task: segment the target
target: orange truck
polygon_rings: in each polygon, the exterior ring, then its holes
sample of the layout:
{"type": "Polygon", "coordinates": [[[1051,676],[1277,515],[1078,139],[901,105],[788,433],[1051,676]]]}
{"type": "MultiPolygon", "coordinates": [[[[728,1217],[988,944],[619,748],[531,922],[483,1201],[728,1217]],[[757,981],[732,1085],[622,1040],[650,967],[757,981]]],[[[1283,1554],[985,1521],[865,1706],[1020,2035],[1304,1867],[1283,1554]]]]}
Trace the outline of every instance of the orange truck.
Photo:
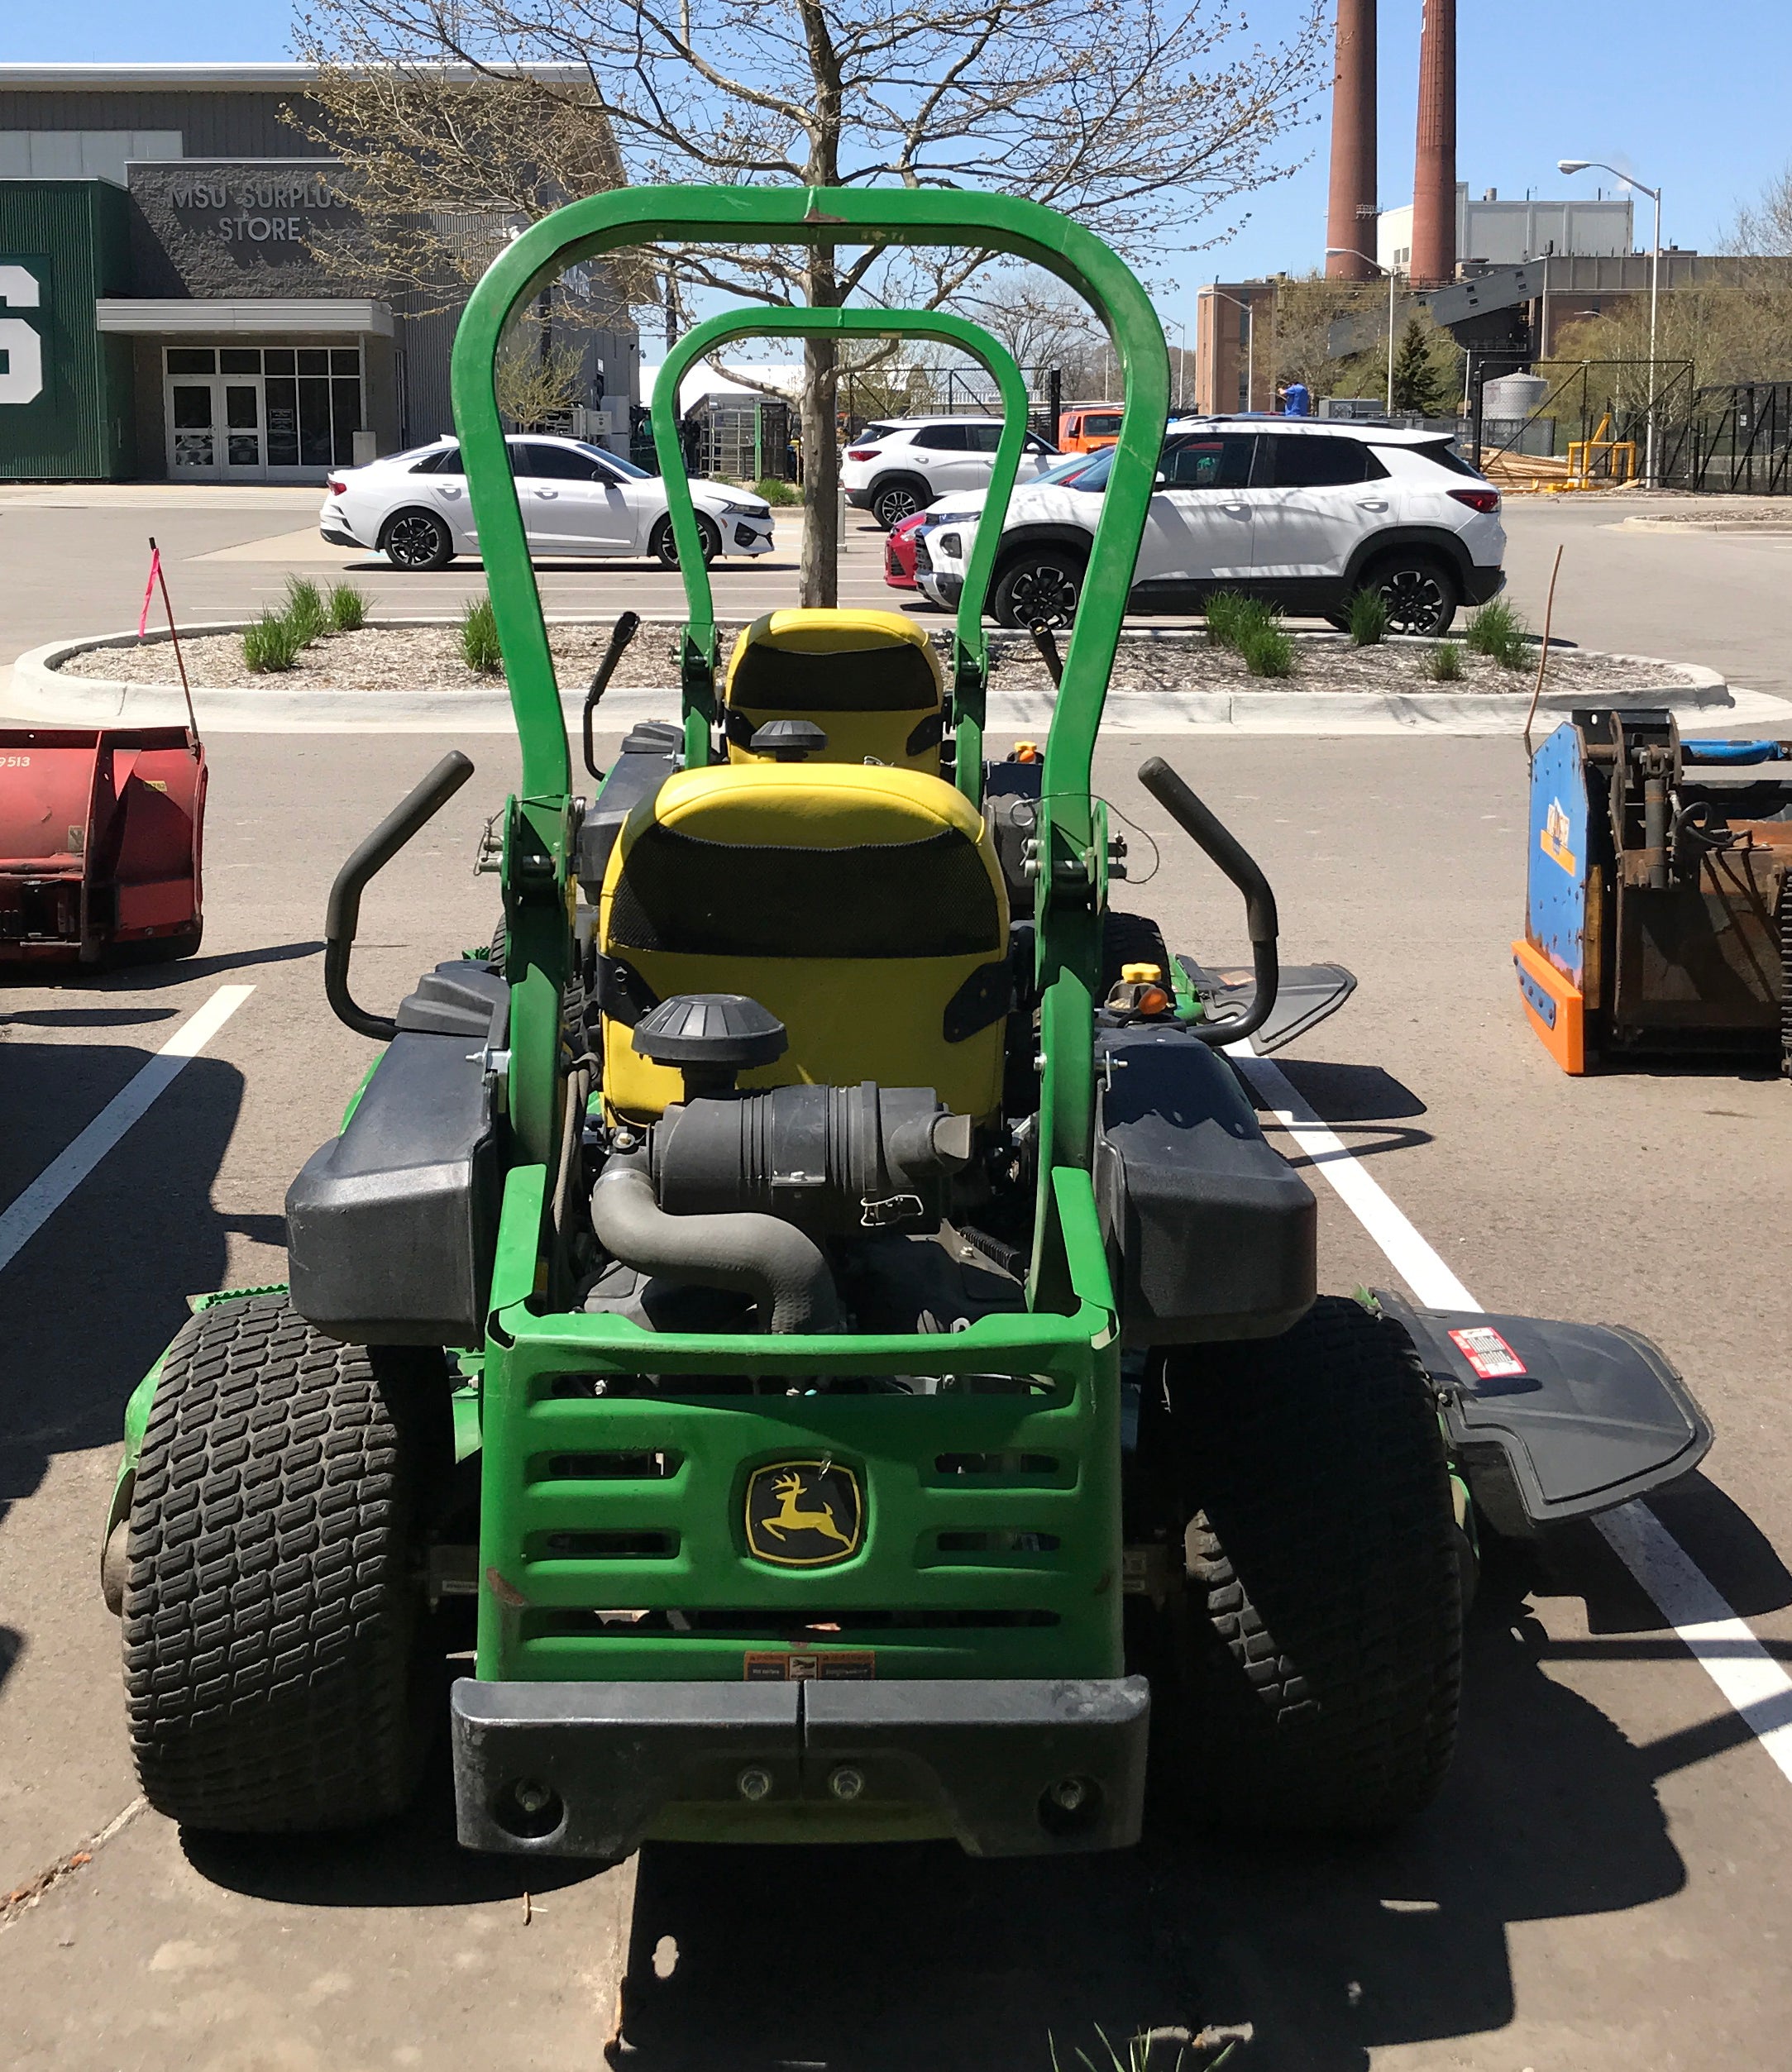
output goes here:
{"type": "Polygon", "coordinates": [[[1098,403],[1072,403],[1059,414],[1058,444],[1061,453],[1092,452],[1116,444],[1121,428],[1121,409],[1120,405],[1106,402],[1098,403]]]}

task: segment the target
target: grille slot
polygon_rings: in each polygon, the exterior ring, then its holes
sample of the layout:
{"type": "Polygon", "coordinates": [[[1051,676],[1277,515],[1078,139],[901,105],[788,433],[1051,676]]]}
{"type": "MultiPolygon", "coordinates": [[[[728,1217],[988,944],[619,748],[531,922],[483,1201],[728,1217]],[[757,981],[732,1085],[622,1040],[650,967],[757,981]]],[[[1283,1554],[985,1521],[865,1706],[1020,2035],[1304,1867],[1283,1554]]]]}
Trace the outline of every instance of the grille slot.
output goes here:
{"type": "Polygon", "coordinates": [[[680,1535],[669,1530],[621,1528],[600,1530],[556,1530],[532,1535],[525,1547],[525,1559],[598,1561],[650,1559],[673,1559],[680,1550],[680,1535]]]}
{"type": "Polygon", "coordinates": [[[673,1479],[683,1464],[683,1454],[670,1450],[560,1451],[536,1457],[531,1464],[529,1480],[533,1482],[569,1481],[656,1481],[673,1479]]]}

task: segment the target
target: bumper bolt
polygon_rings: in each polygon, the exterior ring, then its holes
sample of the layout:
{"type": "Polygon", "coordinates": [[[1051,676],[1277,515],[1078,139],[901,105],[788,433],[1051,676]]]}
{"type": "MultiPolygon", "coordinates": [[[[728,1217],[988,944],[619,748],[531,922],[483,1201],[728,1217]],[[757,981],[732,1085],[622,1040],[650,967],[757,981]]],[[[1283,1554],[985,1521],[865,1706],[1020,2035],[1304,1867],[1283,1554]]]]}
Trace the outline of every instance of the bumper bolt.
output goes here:
{"type": "Polygon", "coordinates": [[[1048,1794],[1053,1804],[1065,1813],[1074,1813],[1082,1807],[1088,1796],[1088,1785],[1084,1778],[1071,1777],[1059,1781],[1050,1788],[1048,1794]]]}
{"type": "Polygon", "coordinates": [[[843,1802],[850,1802],[856,1799],[863,1791],[865,1780],[862,1773],[855,1767],[843,1765],[834,1769],[829,1777],[829,1789],[835,1798],[843,1802]]]}
{"type": "Polygon", "coordinates": [[[514,1797],[518,1806],[524,1813],[533,1816],[543,1811],[552,1801],[553,1793],[548,1786],[533,1780],[523,1780],[514,1787],[514,1797]]]}
{"type": "Polygon", "coordinates": [[[740,1772],[737,1782],[737,1788],[742,1798],[751,1803],[756,1803],[767,1797],[772,1788],[772,1780],[766,1769],[755,1766],[749,1766],[740,1772]]]}

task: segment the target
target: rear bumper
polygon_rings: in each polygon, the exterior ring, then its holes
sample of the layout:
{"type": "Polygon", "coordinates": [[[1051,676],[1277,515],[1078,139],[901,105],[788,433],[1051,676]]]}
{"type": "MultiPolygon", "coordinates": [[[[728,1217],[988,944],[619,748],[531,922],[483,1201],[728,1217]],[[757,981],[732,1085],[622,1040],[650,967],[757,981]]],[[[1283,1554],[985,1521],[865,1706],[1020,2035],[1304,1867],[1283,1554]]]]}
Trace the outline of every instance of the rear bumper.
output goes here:
{"type": "Polygon", "coordinates": [[[1506,585],[1507,577],[1503,566],[1469,563],[1464,573],[1464,602],[1479,606],[1491,600],[1506,585]]]}
{"type": "Polygon", "coordinates": [[[871,500],[871,491],[868,485],[853,488],[845,488],[843,492],[847,503],[852,507],[858,509],[869,509],[871,500]]]}
{"type": "Polygon", "coordinates": [[[320,533],[325,542],[341,547],[352,548],[362,547],[363,544],[341,523],[321,523],[320,533]]]}
{"type": "Polygon", "coordinates": [[[1130,1846],[1140,1831],[1149,1687],[1140,1678],[610,1683],[456,1681],[451,1704],[458,1837],[466,1847],[492,1851],[619,1860],[651,1836],[768,1840],[952,1836],[974,1856],[1075,1852],[1130,1846]]]}

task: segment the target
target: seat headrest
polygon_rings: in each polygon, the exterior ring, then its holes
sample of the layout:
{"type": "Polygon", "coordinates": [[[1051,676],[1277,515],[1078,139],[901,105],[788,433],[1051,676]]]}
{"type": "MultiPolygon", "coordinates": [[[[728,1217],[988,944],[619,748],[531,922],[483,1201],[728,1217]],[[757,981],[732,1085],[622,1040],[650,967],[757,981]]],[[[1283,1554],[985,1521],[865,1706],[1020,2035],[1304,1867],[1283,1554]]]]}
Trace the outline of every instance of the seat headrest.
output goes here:
{"type": "Polygon", "coordinates": [[[731,705],[791,710],[923,711],[939,705],[943,688],[942,671],[925,631],[900,614],[882,611],[815,608],[783,609],[766,614],[743,629],[735,642],[727,674],[726,701],[731,705]]]}

